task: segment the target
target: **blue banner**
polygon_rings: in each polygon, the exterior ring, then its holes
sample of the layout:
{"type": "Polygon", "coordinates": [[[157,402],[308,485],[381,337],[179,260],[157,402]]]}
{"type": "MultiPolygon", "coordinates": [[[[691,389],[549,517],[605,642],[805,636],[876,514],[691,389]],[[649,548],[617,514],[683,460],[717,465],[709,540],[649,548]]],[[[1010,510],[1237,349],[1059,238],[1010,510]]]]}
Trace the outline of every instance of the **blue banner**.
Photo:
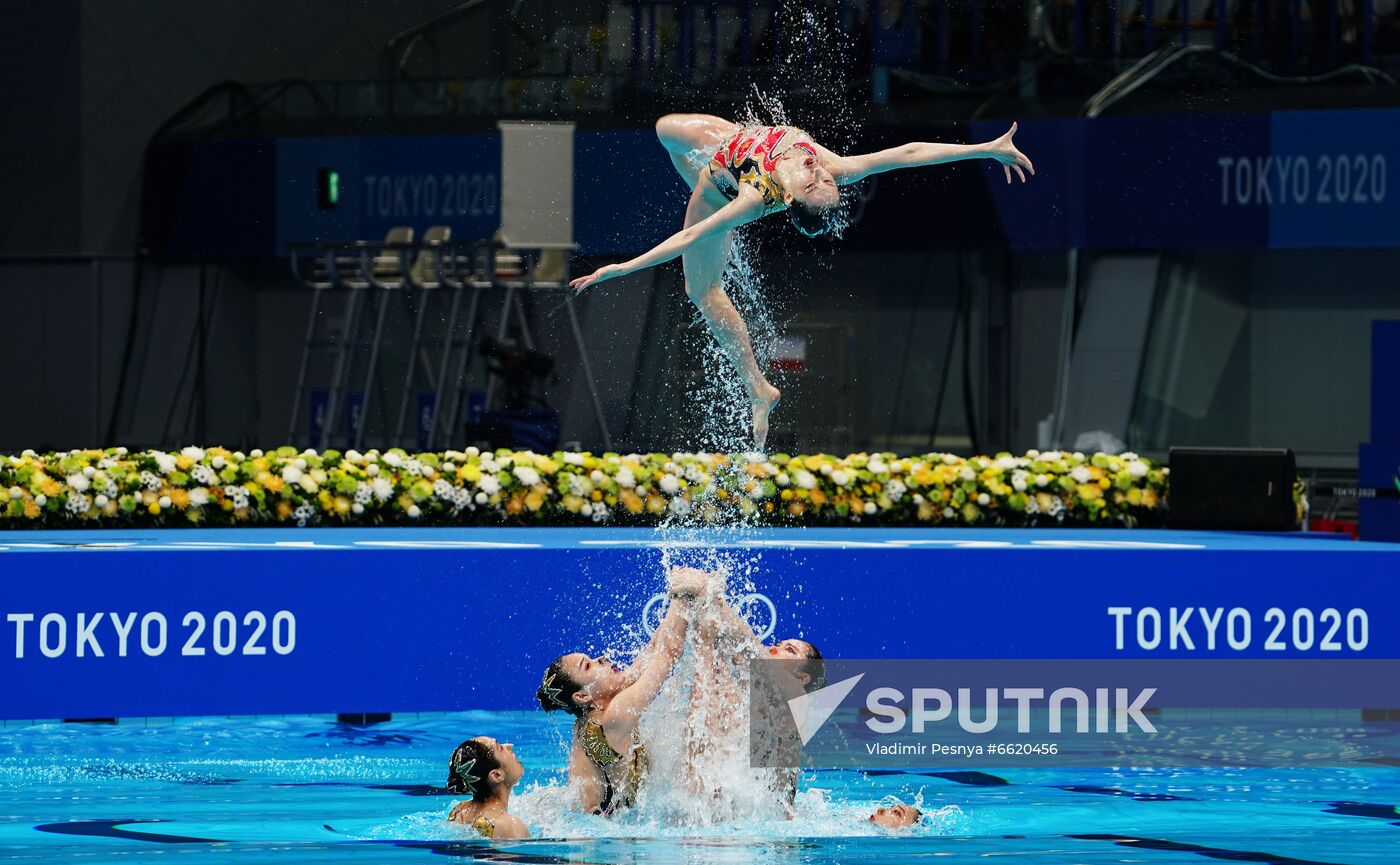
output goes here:
{"type": "MultiPolygon", "coordinates": [[[[1400,203],[1389,182],[1389,163],[1400,165],[1400,109],[1294,112],[1247,115],[1216,114],[1037,120],[1021,124],[1015,143],[1034,160],[1038,173],[1027,185],[1006,185],[997,170],[986,171],[1007,244],[1017,249],[1102,248],[1304,248],[1393,247],[1400,243],[1400,203]]],[[[1005,132],[1005,122],[973,123],[973,140],[986,141],[1005,132]]]]}
{"type": "Polygon", "coordinates": [[[294,242],[381,239],[392,226],[410,226],[419,237],[428,226],[448,225],[457,239],[489,238],[499,227],[501,154],[498,134],[443,135],[439,136],[281,139],[276,143],[277,235],[279,246],[294,242]],[[337,196],[334,207],[324,207],[323,172],[334,172],[337,196]]]}
{"type": "MultiPolygon", "coordinates": [[[[568,651],[615,652],[635,646],[648,602],[662,590],[660,537],[648,530],[254,529],[120,532],[0,532],[7,584],[0,605],[0,679],[6,683],[0,718],[37,718],[529,708],[546,664],[568,651]]],[[[1380,578],[1400,565],[1400,546],[1300,537],[1171,532],[1088,531],[820,530],[752,531],[725,548],[753,579],[750,603],[777,638],[800,635],[834,658],[1400,658],[1400,582],[1380,578]]]]}

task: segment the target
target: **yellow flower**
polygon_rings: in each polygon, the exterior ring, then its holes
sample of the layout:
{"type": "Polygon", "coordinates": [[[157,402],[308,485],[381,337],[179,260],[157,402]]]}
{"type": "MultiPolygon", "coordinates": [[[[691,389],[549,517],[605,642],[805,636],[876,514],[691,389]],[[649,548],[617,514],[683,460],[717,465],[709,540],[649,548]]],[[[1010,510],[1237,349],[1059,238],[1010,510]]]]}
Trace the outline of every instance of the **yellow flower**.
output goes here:
{"type": "Polygon", "coordinates": [[[351,510],[351,502],[346,496],[335,496],[333,503],[333,509],[336,514],[343,517],[349,514],[351,510]]]}
{"type": "Polygon", "coordinates": [[[182,471],[186,471],[194,465],[194,460],[186,455],[182,454],[176,457],[176,466],[182,471]]]}
{"type": "Polygon", "coordinates": [[[182,510],[189,506],[190,498],[188,492],[182,489],[171,489],[168,494],[174,507],[182,510]]]}
{"type": "Polygon", "coordinates": [[[665,499],[657,495],[651,495],[647,498],[646,505],[648,512],[654,515],[659,515],[665,512],[667,506],[665,499]]]}
{"type": "Polygon", "coordinates": [[[638,514],[642,512],[644,504],[641,498],[634,492],[630,490],[623,490],[619,495],[619,500],[629,513],[638,514]]]}
{"type": "Polygon", "coordinates": [[[540,487],[538,486],[525,496],[525,506],[532,512],[538,511],[544,502],[544,496],[540,491],[540,487]]]}

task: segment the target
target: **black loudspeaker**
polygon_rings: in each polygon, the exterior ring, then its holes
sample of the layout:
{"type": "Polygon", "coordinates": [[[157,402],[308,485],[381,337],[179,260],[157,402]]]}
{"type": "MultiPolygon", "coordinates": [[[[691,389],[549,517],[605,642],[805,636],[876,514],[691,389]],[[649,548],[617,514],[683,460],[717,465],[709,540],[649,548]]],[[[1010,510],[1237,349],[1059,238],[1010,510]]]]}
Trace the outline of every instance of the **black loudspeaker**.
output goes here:
{"type": "Polygon", "coordinates": [[[1297,477],[1295,456],[1289,449],[1172,448],[1169,456],[1170,470],[1168,524],[1169,528],[1188,529],[1270,531],[1290,531],[1296,529],[1296,510],[1292,497],[1293,485],[1297,477]]]}

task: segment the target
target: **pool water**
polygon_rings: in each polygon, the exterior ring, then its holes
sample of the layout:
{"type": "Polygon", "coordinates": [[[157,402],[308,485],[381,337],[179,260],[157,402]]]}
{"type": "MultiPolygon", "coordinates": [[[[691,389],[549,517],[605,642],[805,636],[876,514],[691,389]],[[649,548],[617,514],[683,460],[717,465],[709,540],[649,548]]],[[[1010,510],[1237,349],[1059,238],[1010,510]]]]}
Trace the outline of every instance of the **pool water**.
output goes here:
{"type": "Polygon", "coordinates": [[[437,862],[444,855],[465,860],[532,863],[692,862],[697,863],[886,863],[983,860],[990,857],[1020,865],[1125,862],[1155,864],[1224,861],[1271,863],[1393,863],[1400,860],[1400,765],[1355,765],[1345,768],[1116,771],[1021,768],[974,772],[952,764],[920,772],[815,772],[804,774],[798,820],[746,821],[696,828],[650,822],[637,815],[613,822],[568,811],[562,783],[567,723],[535,712],[471,712],[451,715],[405,716],[374,726],[341,725],[326,717],[131,720],[116,724],[13,724],[0,728],[0,857],[11,861],[216,862],[437,862]],[[488,841],[443,819],[457,797],[440,792],[449,753],[463,738],[486,734],[512,743],[528,768],[511,806],[539,837],[525,842],[488,841]],[[876,829],[864,819],[888,795],[920,804],[928,815],[922,825],[898,834],[876,829]]]}

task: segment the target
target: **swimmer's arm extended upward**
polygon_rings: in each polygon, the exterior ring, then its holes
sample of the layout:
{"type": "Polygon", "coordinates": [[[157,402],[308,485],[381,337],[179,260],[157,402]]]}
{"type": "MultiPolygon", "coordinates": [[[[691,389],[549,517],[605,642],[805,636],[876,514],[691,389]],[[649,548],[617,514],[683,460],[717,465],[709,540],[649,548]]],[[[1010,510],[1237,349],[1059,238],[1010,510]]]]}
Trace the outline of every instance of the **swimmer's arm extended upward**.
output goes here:
{"type": "Polygon", "coordinates": [[[996,140],[980,144],[964,145],[933,142],[914,142],[867,154],[841,157],[822,149],[822,161],[834,164],[829,169],[838,184],[845,185],[856,182],[870,175],[898,169],[929,166],[970,159],[994,159],[1002,165],[1009,184],[1013,171],[1025,182],[1025,171],[1035,174],[1031,161],[1015,147],[1013,140],[1017,127],[1014,122],[1010,129],[996,140]]]}
{"type": "Polygon", "coordinates": [[[738,197],[704,219],[674,234],[647,252],[626,262],[605,266],[586,276],[573,279],[570,284],[578,293],[599,282],[625,275],[661,264],[680,256],[692,245],[703,238],[724,232],[752,221],[763,215],[764,207],[762,196],[747,187],[742,187],[738,197]]]}

